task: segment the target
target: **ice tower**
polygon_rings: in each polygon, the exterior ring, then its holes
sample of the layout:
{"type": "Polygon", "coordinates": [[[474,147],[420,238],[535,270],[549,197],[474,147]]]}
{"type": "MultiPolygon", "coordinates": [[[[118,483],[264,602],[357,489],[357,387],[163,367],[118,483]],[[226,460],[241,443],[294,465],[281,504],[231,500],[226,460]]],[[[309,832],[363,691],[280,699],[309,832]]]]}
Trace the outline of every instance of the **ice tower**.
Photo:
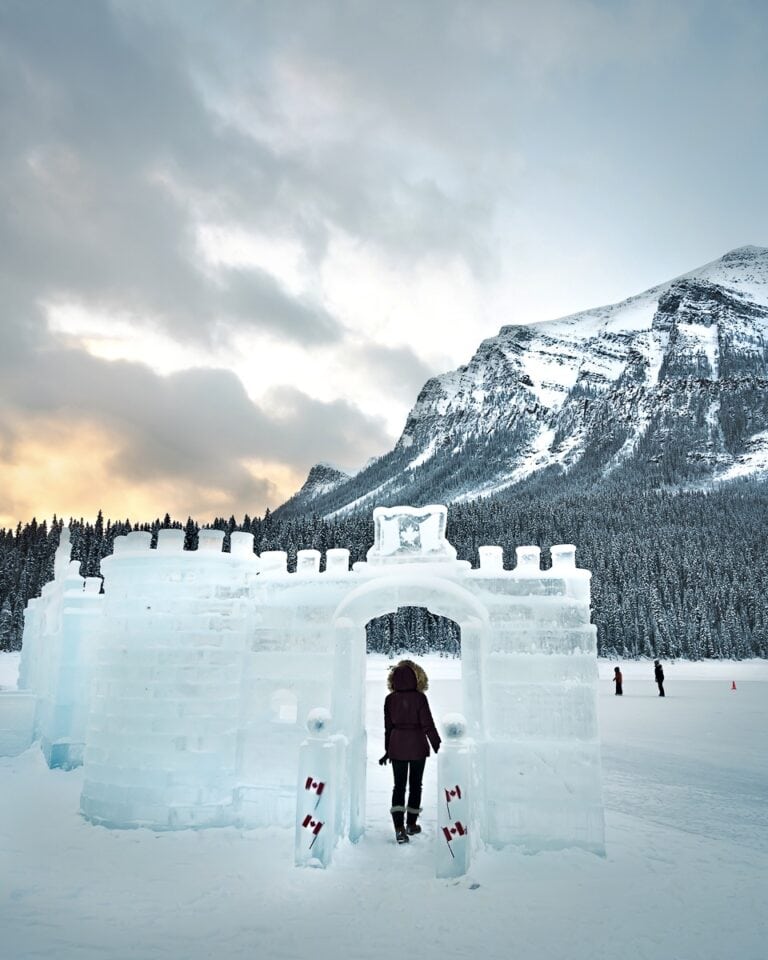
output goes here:
{"type": "MultiPolygon", "coordinates": [[[[515,843],[530,850],[574,846],[601,852],[604,844],[597,711],[596,629],[590,623],[590,573],[576,567],[574,546],[552,546],[552,567],[542,570],[538,547],[518,547],[516,567],[505,570],[501,546],[480,546],[478,569],[459,559],[446,538],[446,506],[378,508],[374,511],[375,541],[365,560],[350,569],[347,549],[328,550],[323,571],[318,550],[299,550],[296,573],[289,573],[283,551],[254,556],[251,535],[233,533],[230,552],[222,552],[222,532],[202,530],[197,551],[183,550],[183,531],[161,530],[154,550],[147,532],[117,538],[113,556],[103,560],[104,595],[67,566],[68,557],[57,558],[57,578],[27,610],[23,659],[27,701],[14,707],[21,726],[34,705],[34,730],[5,740],[21,746],[38,735],[50,765],[85,765],[81,811],[93,822],[115,827],[145,826],[162,830],[230,824],[296,826],[298,863],[322,850],[325,863],[339,835],[359,839],[365,828],[365,626],[371,619],[405,606],[423,606],[460,624],[462,641],[462,720],[452,724],[464,739],[452,741],[444,762],[458,764],[471,782],[471,813],[466,796],[452,798],[472,820],[472,836],[497,847],[515,843]]],[[[461,822],[445,835],[456,847],[468,824],[461,822]]]]}

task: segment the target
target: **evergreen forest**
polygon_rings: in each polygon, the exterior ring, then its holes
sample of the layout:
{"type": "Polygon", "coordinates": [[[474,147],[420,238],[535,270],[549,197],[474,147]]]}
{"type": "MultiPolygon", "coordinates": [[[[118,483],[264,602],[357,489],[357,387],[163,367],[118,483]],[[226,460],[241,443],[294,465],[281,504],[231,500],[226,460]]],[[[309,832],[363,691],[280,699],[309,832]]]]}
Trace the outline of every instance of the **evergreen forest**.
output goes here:
{"type": "MultiPolygon", "coordinates": [[[[698,492],[605,489],[551,496],[535,491],[456,504],[449,507],[447,536],[461,558],[477,565],[479,545],[502,545],[507,568],[514,566],[515,546],[537,544],[542,548],[543,566],[548,566],[548,546],[557,543],[576,543],[578,565],[592,570],[593,620],[597,625],[599,654],[616,659],[650,657],[690,659],[768,657],[768,485],[746,482],[698,492]]],[[[21,648],[24,607],[53,575],[53,559],[64,521],[54,517],[51,523],[32,521],[13,530],[0,529],[0,651],[21,648]]],[[[327,519],[316,516],[274,516],[267,510],[262,517],[221,518],[208,525],[225,531],[225,551],[229,532],[240,530],[253,533],[255,552],[286,549],[293,570],[298,549],[349,547],[352,561],[364,560],[374,535],[370,512],[327,519]]],[[[458,626],[419,608],[405,608],[368,624],[369,650],[395,655],[406,650],[417,653],[433,650],[452,656],[461,650],[458,626]]],[[[100,513],[94,524],[75,519],[69,521],[73,558],[80,561],[83,576],[100,576],[100,560],[111,553],[115,536],[137,529],[152,531],[171,526],[185,529],[185,548],[195,549],[200,526],[190,517],[183,523],[168,516],[143,523],[105,520],[100,513]]]]}

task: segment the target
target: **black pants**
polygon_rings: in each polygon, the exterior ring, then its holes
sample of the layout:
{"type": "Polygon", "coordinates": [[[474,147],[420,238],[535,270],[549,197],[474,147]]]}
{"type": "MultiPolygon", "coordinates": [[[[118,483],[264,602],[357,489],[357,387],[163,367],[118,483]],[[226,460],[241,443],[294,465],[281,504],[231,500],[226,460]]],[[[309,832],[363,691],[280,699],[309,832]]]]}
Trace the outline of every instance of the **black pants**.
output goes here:
{"type": "Polygon", "coordinates": [[[665,694],[663,684],[663,680],[657,680],[657,684],[659,691],[659,696],[665,696],[665,694]]]}
{"type": "Polygon", "coordinates": [[[391,763],[394,776],[394,786],[392,796],[392,812],[405,812],[405,804],[406,786],[408,786],[408,793],[407,812],[417,814],[420,810],[422,790],[422,782],[426,758],[407,761],[393,759],[391,763]]]}

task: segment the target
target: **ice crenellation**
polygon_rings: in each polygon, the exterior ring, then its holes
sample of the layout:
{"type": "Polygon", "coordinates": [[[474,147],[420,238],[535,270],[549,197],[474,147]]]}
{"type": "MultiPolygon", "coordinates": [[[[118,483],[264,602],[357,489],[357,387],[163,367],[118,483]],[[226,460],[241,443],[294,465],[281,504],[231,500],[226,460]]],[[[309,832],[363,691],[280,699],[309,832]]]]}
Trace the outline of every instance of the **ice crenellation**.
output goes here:
{"type": "MultiPolygon", "coordinates": [[[[313,500],[312,510],[324,515],[413,492],[450,501],[495,493],[549,469],[566,477],[576,466],[595,481],[621,470],[632,476],[654,470],[659,483],[696,484],[765,473],[768,455],[763,436],[768,429],[768,247],[742,247],[703,267],[626,300],[548,322],[502,327],[498,335],[484,340],[467,364],[428,381],[419,394],[395,448],[367,470],[313,500]],[[744,418],[730,416],[738,406],[748,413],[744,418]],[[765,455],[753,455],[758,446],[765,455]]],[[[300,498],[288,509],[300,512],[300,498]]]]}
{"type": "Polygon", "coordinates": [[[445,536],[447,509],[435,506],[379,508],[374,512],[375,540],[366,560],[350,569],[348,549],[327,550],[323,572],[319,550],[299,550],[296,573],[287,573],[284,551],[254,555],[252,535],[233,532],[230,553],[222,552],[223,532],[203,529],[197,551],[183,550],[183,530],[160,530],[154,550],[145,531],[116,538],[114,553],[103,561],[104,580],[83,581],[64,541],[56,557],[56,576],[26,611],[19,690],[0,693],[0,752],[14,753],[38,738],[50,767],[84,766],[81,811],[89,821],[106,826],[169,829],[223,825],[296,825],[296,860],[329,862],[337,837],[359,838],[365,827],[366,732],[364,722],[366,623],[401,606],[423,606],[460,624],[462,639],[462,686],[455,705],[450,742],[438,756],[440,782],[463,778],[462,829],[436,851],[438,876],[467,867],[469,848],[457,859],[470,817],[472,834],[494,845],[519,844],[530,850],[570,845],[602,851],[603,827],[597,711],[596,629],[590,622],[590,573],[576,567],[574,546],[553,546],[551,568],[541,569],[539,547],[518,547],[515,569],[504,569],[501,546],[481,546],[477,570],[459,559],[445,536]]]}

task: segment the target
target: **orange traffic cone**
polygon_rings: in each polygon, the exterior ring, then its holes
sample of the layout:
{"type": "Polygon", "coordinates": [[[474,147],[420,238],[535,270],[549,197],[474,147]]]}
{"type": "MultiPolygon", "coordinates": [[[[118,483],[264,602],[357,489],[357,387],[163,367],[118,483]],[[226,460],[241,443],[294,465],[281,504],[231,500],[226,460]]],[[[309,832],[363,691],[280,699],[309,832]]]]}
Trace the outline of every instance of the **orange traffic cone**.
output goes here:
{"type": "Polygon", "coordinates": [[[732,681],[731,690],[735,691],[737,689],[735,681],[732,681]]]}

